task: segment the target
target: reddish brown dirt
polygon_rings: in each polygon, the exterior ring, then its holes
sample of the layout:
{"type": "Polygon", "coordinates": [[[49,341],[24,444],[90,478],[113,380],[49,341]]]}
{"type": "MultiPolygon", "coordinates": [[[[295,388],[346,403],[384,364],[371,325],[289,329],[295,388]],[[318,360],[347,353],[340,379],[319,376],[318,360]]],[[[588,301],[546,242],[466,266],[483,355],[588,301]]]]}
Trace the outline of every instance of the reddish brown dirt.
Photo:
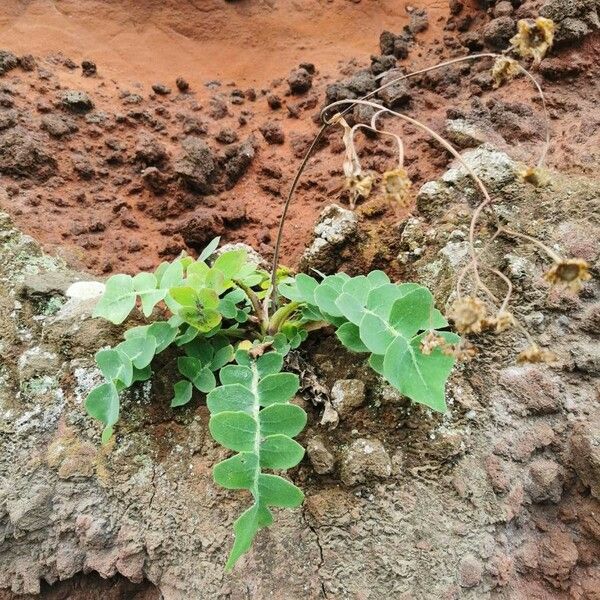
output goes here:
{"type": "MultiPolygon", "coordinates": [[[[215,0],[198,6],[190,2],[183,10],[179,2],[134,3],[125,11],[121,3],[23,2],[3,8],[0,18],[3,45],[18,54],[31,53],[39,57],[37,71],[12,70],[1,81],[10,87],[6,102],[18,111],[18,123],[36,134],[59,164],[49,181],[1,177],[9,192],[0,202],[23,229],[74,264],[98,272],[147,270],[184,249],[192,251],[217,233],[229,241],[246,241],[270,257],[283,199],[306,144],[317,130],[312,118],[323,104],[326,85],[369,66],[368,55],[378,53],[378,35],[384,28],[399,32],[408,21],[405,2],[353,3],[342,1],[307,6],[294,3],[225,3],[215,0]],[[234,130],[241,142],[253,139],[257,155],[233,189],[218,188],[209,196],[187,191],[172,178],[172,163],[180,154],[188,119],[199,119],[206,131],[200,134],[221,158],[228,147],[213,139],[223,128],[234,130]],[[63,115],[56,96],[64,89],[86,90],[95,105],[94,113],[106,113],[105,123],[87,123],[83,117],[74,118],[79,131],[57,139],[38,131],[43,113],[63,115]],[[144,186],[139,175],[145,165],[134,159],[137,140],[146,134],[164,146],[168,155],[163,165],[168,180],[159,196],[144,186]],[[312,90],[300,96],[289,95],[286,75],[301,62],[313,62],[317,69],[312,90]],[[282,145],[267,145],[259,130],[266,122],[280,125],[286,137],[282,145]],[[98,76],[82,78],[81,69],[65,66],[65,56],[77,64],[91,58],[98,64],[98,76]],[[76,155],[86,156],[95,173],[86,180],[72,170],[76,155]],[[216,94],[223,97],[228,115],[212,119],[210,101],[216,94]],[[254,90],[258,98],[231,103],[233,89],[254,90]],[[181,75],[191,84],[191,94],[178,94],[173,79],[181,75]],[[165,83],[174,90],[168,97],[152,94],[151,83],[165,83]],[[266,102],[266,94],[280,95],[283,108],[273,111],[266,102]],[[139,104],[126,104],[126,91],[142,96],[139,104]],[[206,81],[219,79],[220,87],[207,88],[206,81]]],[[[506,102],[486,111],[487,126],[503,135],[518,157],[529,163],[539,148],[541,121],[528,118],[540,114],[530,87],[522,80],[498,92],[483,90],[472,82],[484,65],[470,69],[450,68],[415,81],[408,111],[440,131],[449,112],[469,114],[473,100],[481,99],[479,111],[498,98],[506,102]]],[[[339,133],[331,133],[328,145],[310,163],[289,216],[283,250],[283,262],[296,265],[320,208],[343,197],[339,133]]],[[[558,143],[549,154],[550,166],[586,170],[590,137],[598,132],[597,122],[586,118],[593,110],[593,94],[586,90],[587,81],[580,77],[581,85],[547,84],[553,118],[553,134],[558,143]]],[[[452,22],[446,1],[428,2],[429,30],[416,35],[408,58],[398,62],[409,71],[434,64],[441,59],[468,54],[452,22]]],[[[445,167],[450,157],[418,132],[405,130],[408,139],[407,160],[414,191],[445,167]]],[[[384,232],[407,211],[390,209],[375,198],[362,208],[369,228],[384,232]]],[[[381,171],[394,162],[390,151],[377,142],[366,143],[364,167],[381,171]]],[[[560,51],[568,65],[588,66],[598,50],[598,42],[589,37],[583,49],[560,51]]],[[[491,18],[472,4],[460,12],[476,33],[491,18]]],[[[518,9],[527,17],[527,6],[518,9]]]]}

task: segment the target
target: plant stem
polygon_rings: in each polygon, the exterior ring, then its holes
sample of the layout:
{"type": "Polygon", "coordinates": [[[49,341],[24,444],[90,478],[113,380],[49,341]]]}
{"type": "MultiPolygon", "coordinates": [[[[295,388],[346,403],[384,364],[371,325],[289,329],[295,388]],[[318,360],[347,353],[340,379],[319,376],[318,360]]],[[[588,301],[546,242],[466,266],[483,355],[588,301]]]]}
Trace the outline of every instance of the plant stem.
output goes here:
{"type": "Polygon", "coordinates": [[[274,334],[277,333],[290,315],[294,313],[301,304],[302,303],[293,301],[286,304],[277,310],[273,315],[270,320],[267,332],[270,334],[274,334]]]}

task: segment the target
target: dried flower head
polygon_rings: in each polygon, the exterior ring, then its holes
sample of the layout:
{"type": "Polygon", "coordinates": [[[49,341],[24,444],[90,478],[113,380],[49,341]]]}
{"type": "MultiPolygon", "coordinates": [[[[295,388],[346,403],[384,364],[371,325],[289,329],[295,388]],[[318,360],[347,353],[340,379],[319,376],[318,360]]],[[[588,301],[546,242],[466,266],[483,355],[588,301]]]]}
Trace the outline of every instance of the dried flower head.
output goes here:
{"type": "Polygon", "coordinates": [[[350,191],[350,207],[354,210],[357,200],[360,198],[366,199],[370,195],[374,181],[373,176],[366,174],[361,174],[345,178],[345,188],[350,191]]]}
{"type": "Polygon", "coordinates": [[[536,344],[533,344],[517,355],[517,361],[519,364],[528,363],[551,363],[556,362],[557,358],[555,354],[550,351],[542,349],[536,344]]]}
{"type": "Polygon", "coordinates": [[[544,279],[552,285],[562,286],[567,287],[576,293],[581,289],[583,282],[588,281],[591,277],[588,263],[582,259],[567,259],[559,262],[555,262],[549,271],[544,275],[544,279]]]}
{"type": "Polygon", "coordinates": [[[443,354],[450,356],[454,356],[455,347],[440,335],[433,331],[429,331],[425,337],[421,340],[421,352],[425,355],[430,355],[435,348],[440,348],[443,354]]]}
{"type": "Polygon", "coordinates": [[[408,193],[411,187],[412,183],[409,178],[407,172],[402,168],[397,168],[383,173],[382,186],[384,197],[388,202],[397,204],[401,206],[407,206],[409,196],[408,193]]]}
{"type": "Polygon", "coordinates": [[[455,301],[450,311],[449,316],[453,321],[457,330],[461,333],[480,333],[484,326],[487,312],[485,304],[477,298],[468,296],[459,298],[455,301]]]}
{"type": "Polygon", "coordinates": [[[547,184],[549,179],[548,175],[546,171],[538,167],[527,167],[519,173],[522,180],[537,187],[539,187],[547,184]]]}
{"type": "Polygon", "coordinates": [[[485,329],[494,330],[497,334],[511,328],[515,325],[516,322],[514,317],[511,312],[505,311],[501,311],[495,316],[491,318],[484,320],[483,324],[483,328],[485,329]]]}
{"type": "Polygon", "coordinates": [[[453,354],[457,361],[464,362],[469,361],[477,355],[477,350],[473,344],[467,340],[463,338],[454,348],[453,354]]]}
{"type": "Polygon", "coordinates": [[[499,88],[502,84],[511,80],[515,77],[520,74],[521,71],[519,63],[515,60],[508,57],[503,56],[496,59],[492,68],[491,73],[494,83],[494,88],[499,88]]]}
{"type": "Polygon", "coordinates": [[[538,65],[552,45],[554,37],[555,26],[553,21],[539,16],[534,22],[527,20],[519,20],[517,26],[518,33],[510,40],[512,47],[520,56],[524,57],[531,56],[534,60],[534,65],[538,65]]]}

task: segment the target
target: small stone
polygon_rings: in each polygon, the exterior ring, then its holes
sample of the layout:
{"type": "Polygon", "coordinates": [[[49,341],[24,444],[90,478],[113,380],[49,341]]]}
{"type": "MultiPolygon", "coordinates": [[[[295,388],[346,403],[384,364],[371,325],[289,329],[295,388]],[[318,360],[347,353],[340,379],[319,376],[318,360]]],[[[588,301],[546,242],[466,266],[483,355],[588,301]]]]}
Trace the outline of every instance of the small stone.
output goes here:
{"type": "Polygon", "coordinates": [[[568,533],[560,531],[553,531],[551,534],[543,538],[539,545],[539,568],[545,580],[556,588],[566,590],[571,573],[577,562],[578,556],[578,552],[572,538],[568,533]]]}
{"type": "Polygon", "coordinates": [[[340,475],[343,483],[350,486],[367,481],[372,478],[383,479],[390,476],[392,470],[391,459],[380,440],[374,438],[358,438],[349,445],[345,450],[342,462],[340,475]]]}
{"type": "Polygon", "coordinates": [[[510,16],[503,16],[492,20],[485,26],[483,33],[484,40],[487,45],[494,49],[499,50],[506,48],[508,45],[510,40],[514,35],[516,31],[516,23],[510,16]]]}
{"type": "Polygon", "coordinates": [[[190,86],[188,82],[182,77],[178,77],[176,80],[176,85],[177,87],[180,92],[185,93],[189,91],[190,86]]]}
{"type": "Polygon", "coordinates": [[[263,137],[268,144],[283,144],[285,140],[285,136],[282,128],[280,124],[273,121],[269,121],[260,126],[260,131],[263,137]]]}
{"type": "Polygon", "coordinates": [[[307,454],[312,465],[316,473],[321,474],[331,473],[333,471],[335,464],[335,458],[331,452],[330,452],[321,436],[315,436],[308,441],[306,448],[307,454]]]}
{"type": "Polygon", "coordinates": [[[305,68],[299,68],[292,71],[287,81],[292,94],[299,95],[306,93],[312,86],[312,75],[305,68]]]}
{"type": "Polygon", "coordinates": [[[525,488],[533,502],[540,503],[547,502],[558,503],[562,495],[562,480],[559,465],[554,461],[540,458],[533,461],[529,468],[529,477],[527,482],[525,488]]]}
{"type": "Polygon", "coordinates": [[[579,423],[575,426],[570,442],[571,458],[571,462],[579,478],[585,485],[590,487],[591,494],[600,501],[600,417],[597,413],[594,417],[589,419],[588,422],[579,423]]]}
{"type": "Polygon", "coordinates": [[[13,53],[9,51],[4,50],[0,50],[0,76],[4,75],[7,72],[17,67],[18,65],[18,61],[17,56],[13,53]]]}
{"type": "MultiPolygon", "coordinates": [[[[389,108],[395,108],[407,105],[410,102],[411,96],[410,86],[406,80],[401,80],[379,91],[377,95],[389,108]]],[[[382,86],[389,84],[393,80],[404,74],[403,72],[397,69],[390,71],[381,79],[380,84],[382,86]]]]}
{"type": "Polygon", "coordinates": [[[448,140],[456,146],[462,149],[473,148],[485,143],[486,139],[485,133],[475,125],[464,119],[451,119],[446,122],[445,133],[448,140]]]}
{"type": "Polygon", "coordinates": [[[167,95],[171,93],[171,88],[161,83],[156,83],[152,85],[152,89],[156,94],[161,95],[167,95]]]}
{"type": "Polygon", "coordinates": [[[8,110],[0,112],[0,130],[8,129],[16,125],[18,118],[18,114],[16,110],[8,110]]]}
{"type": "Polygon", "coordinates": [[[208,145],[201,139],[194,137],[188,137],[183,140],[182,145],[183,153],[174,165],[175,173],[180,177],[187,187],[202,194],[210,193],[212,186],[212,182],[215,175],[216,165],[214,153],[208,145]]]}
{"type": "Polygon", "coordinates": [[[363,381],[356,379],[348,379],[344,380],[337,380],[334,384],[331,391],[331,398],[332,404],[342,420],[353,412],[353,410],[363,405],[365,401],[365,385],[363,381]]]}
{"type": "Polygon", "coordinates": [[[420,33],[428,29],[429,25],[429,21],[427,13],[425,9],[419,9],[415,8],[410,12],[409,17],[409,23],[408,28],[413,34],[420,33]]]}
{"type": "Polygon", "coordinates": [[[236,132],[230,128],[221,128],[215,137],[216,141],[225,144],[230,144],[238,141],[239,138],[236,132]]]}
{"type": "Polygon", "coordinates": [[[19,66],[25,71],[30,72],[36,69],[37,64],[35,59],[32,54],[28,54],[22,56],[18,58],[19,66]]]}
{"type": "Polygon", "coordinates": [[[62,105],[68,110],[75,113],[80,114],[88,112],[93,109],[94,105],[92,101],[86,93],[82,91],[72,90],[68,90],[63,92],[60,97],[62,105]]]}
{"type": "Polygon", "coordinates": [[[371,56],[371,66],[370,68],[373,75],[379,75],[389,70],[394,68],[396,64],[396,57],[393,55],[378,55],[376,56],[371,56]]]}
{"type": "Polygon", "coordinates": [[[98,298],[105,292],[105,284],[97,281],[79,281],[70,285],[64,294],[69,298],[75,301],[85,301],[98,298]]]}
{"type": "Polygon", "coordinates": [[[52,114],[42,117],[41,124],[41,128],[49,133],[52,137],[61,138],[70,134],[78,131],[78,125],[70,118],[52,114]]]}
{"type": "Polygon", "coordinates": [[[87,77],[91,77],[97,75],[97,67],[96,63],[90,60],[85,60],[81,62],[82,71],[82,75],[87,77]]]}
{"type": "Polygon", "coordinates": [[[459,586],[466,588],[471,588],[475,587],[481,583],[483,577],[484,569],[482,562],[473,555],[471,554],[466,554],[461,560],[459,566],[459,586]]]}
{"type": "Polygon", "coordinates": [[[498,383],[507,393],[509,397],[508,405],[511,411],[527,415],[540,415],[556,413],[561,409],[563,394],[560,378],[556,377],[549,368],[538,365],[527,365],[504,368],[500,373],[498,383]]]}
{"type": "Polygon", "coordinates": [[[493,11],[496,18],[510,16],[513,12],[513,7],[511,2],[507,0],[502,0],[497,3],[494,7],[493,11]]]}
{"type": "Polygon", "coordinates": [[[274,94],[269,94],[266,99],[269,107],[274,110],[280,109],[282,105],[282,103],[281,99],[278,95],[274,94]]]}

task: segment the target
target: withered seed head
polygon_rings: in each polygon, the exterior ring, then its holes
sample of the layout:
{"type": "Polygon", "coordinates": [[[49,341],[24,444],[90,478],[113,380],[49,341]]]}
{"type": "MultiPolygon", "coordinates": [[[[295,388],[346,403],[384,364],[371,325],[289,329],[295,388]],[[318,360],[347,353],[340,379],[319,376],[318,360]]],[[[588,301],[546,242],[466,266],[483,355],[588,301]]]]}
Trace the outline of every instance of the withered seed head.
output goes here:
{"type": "Polygon", "coordinates": [[[542,349],[536,344],[532,344],[517,356],[517,361],[519,364],[528,363],[551,363],[556,362],[557,358],[555,354],[550,351],[542,349]]]}
{"type": "Polygon", "coordinates": [[[382,184],[384,198],[389,202],[394,202],[402,206],[406,206],[408,202],[408,193],[412,184],[406,171],[401,168],[397,168],[383,173],[382,184]]]}
{"type": "Polygon", "coordinates": [[[581,288],[584,282],[590,280],[591,276],[588,270],[589,266],[587,262],[581,259],[567,259],[555,263],[547,273],[543,277],[552,285],[567,287],[577,293],[581,288]]]}
{"type": "Polygon", "coordinates": [[[524,57],[531,56],[534,60],[534,65],[538,65],[552,45],[554,37],[555,26],[553,21],[539,16],[534,22],[527,20],[519,20],[517,26],[518,33],[509,41],[513,48],[520,56],[524,57]]]}
{"type": "Polygon", "coordinates": [[[459,298],[455,301],[450,311],[449,316],[453,321],[457,330],[461,333],[480,333],[485,322],[487,311],[484,303],[475,297],[466,296],[468,297],[459,298]]]}
{"type": "Polygon", "coordinates": [[[519,174],[522,179],[526,182],[537,187],[545,185],[548,181],[548,174],[542,169],[538,167],[525,167],[519,174]]]}
{"type": "Polygon", "coordinates": [[[345,188],[350,191],[350,203],[353,209],[357,201],[360,197],[366,199],[370,195],[374,181],[374,177],[370,175],[361,174],[345,178],[345,188]]]}
{"type": "Polygon", "coordinates": [[[511,312],[505,311],[501,311],[494,317],[484,320],[483,327],[485,329],[493,330],[497,333],[502,332],[514,326],[515,324],[515,319],[511,312]]]}
{"type": "Polygon", "coordinates": [[[502,84],[511,80],[521,72],[519,63],[513,59],[503,56],[496,59],[492,68],[491,73],[494,83],[494,88],[499,88],[502,84]]]}

